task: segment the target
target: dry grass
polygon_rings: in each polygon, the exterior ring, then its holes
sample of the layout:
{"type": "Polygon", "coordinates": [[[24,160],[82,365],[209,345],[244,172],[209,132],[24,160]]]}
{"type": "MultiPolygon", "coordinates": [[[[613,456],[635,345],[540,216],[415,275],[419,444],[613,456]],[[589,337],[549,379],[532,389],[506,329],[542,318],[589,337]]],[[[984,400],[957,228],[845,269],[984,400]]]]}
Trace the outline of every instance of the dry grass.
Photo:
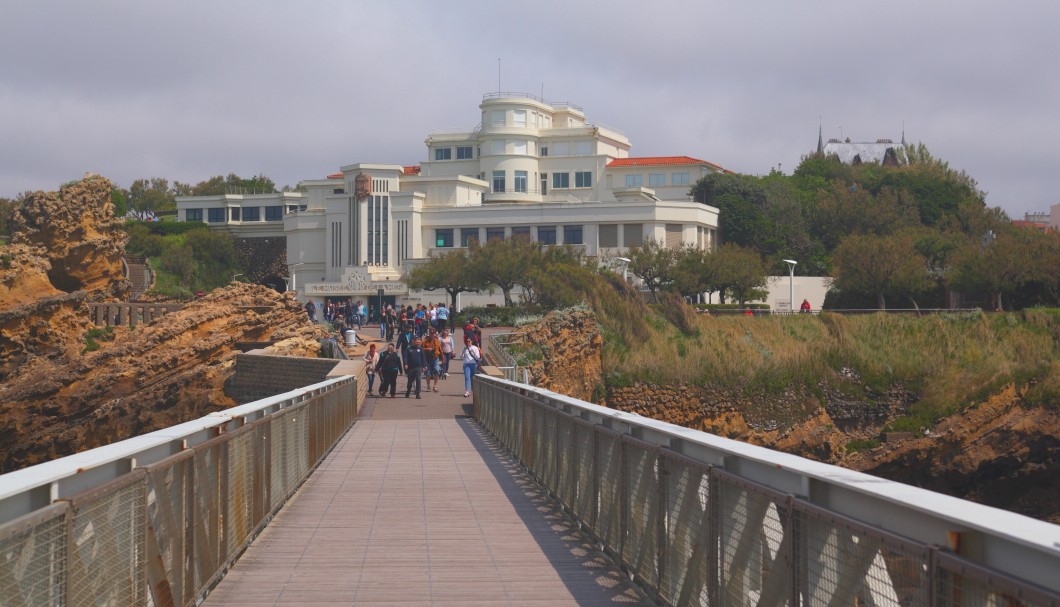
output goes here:
{"type": "Polygon", "coordinates": [[[648,336],[626,348],[604,349],[604,368],[610,370],[609,380],[621,383],[632,378],[657,384],[678,383],[702,384],[757,393],[780,393],[793,384],[813,390],[826,385],[834,389],[867,390],[881,394],[897,384],[919,396],[918,408],[932,418],[981,399],[1005,385],[1034,383],[1043,395],[1053,394],[1060,368],[1053,362],[1060,358],[1060,314],[1030,312],[1015,314],[938,315],[923,317],[881,314],[845,317],[833,314],[760,317],[698,315],[693,335],[688,335],[657,314],[647,316],[648,336]]]}

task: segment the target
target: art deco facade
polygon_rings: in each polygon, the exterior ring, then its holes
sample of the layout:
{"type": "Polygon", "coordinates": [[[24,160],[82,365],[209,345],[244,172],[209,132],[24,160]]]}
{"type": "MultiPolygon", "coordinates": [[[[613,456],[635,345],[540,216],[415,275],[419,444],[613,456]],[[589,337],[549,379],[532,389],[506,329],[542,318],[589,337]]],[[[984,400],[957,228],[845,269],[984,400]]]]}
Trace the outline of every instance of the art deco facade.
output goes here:
{"type": "Polygon", "coordinates": [[[481,104],[481,123],[475,128],[458,132],[433,132],[426,140],[428,159],[416,166],[359,163],[348,165],[324,179],[303,181],[306,192],[262,195],[234,195],[178,198],[178,218],[188,221],[202,221],[245,238],[286,237],[289,285],[304,298],[375,295],[378,289],[400,297],[408,292],[399,279],[410,264],[435,254],[467,246],[471,239],[527,237],[545,244],[570,244],[584,248],[588,255],[618,254],[651,238],[674,247],[690,244],[709,249],[716,243],[718,209],[690,200],[689,187],[706,174],[725,170],[716,164],[684,156],[631,158],[629,139],[617,129],[589,122],[581,108],[572,104],[549,102],[523,92],[486,94],[481,104]]]}

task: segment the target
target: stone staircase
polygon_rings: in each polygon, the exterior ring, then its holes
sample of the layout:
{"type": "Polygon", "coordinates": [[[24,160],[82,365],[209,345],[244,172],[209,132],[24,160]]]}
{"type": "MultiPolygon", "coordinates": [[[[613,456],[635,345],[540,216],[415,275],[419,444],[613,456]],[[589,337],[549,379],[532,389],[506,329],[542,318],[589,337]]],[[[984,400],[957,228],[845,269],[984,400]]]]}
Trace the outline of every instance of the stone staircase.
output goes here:
{"type": "Polygon", "coordinates": [[[130,284],[130,288],[129,301],[137,301],[152,285],[152,274],[144,256],[132,255],[126,255],[122,257],[125,262],[127,278],[130,284]]]}

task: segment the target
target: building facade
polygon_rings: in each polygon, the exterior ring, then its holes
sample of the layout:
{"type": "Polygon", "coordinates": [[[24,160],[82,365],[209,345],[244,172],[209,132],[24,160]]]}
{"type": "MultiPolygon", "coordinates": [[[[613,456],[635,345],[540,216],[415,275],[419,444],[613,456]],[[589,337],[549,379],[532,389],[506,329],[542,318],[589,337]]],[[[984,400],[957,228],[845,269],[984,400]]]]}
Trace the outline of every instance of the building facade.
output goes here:
{"type": "Polygon", "coordinates": [[[690,187],[704,175],[726,170],[716,164],[685,156],[631,158],[629,138],[616,129],[587,121],[583,109],[573,104],[551,102],[524,93],[491,93],[481,100],[479,125],[466,131],[432,132],[426,140],[428,159],[415,166],[362,163],[347,165],[324,179],[302,181],[306,192],[178,198],[178,220],[201,221],[242,238],[283,236],[286,240],[288,276],[280,277],[303,299],[375,296],[379,291],[404,298],[409,292],[400,279],[409,267],[431,256],[467,247],[471,240],[523,237],[548,245],[568,244],[583,248],[587,256],[615,256],[652,238],[673,247],[691,245],[711,250],[716,244],[718,209],[690,200],[690,187]]]}

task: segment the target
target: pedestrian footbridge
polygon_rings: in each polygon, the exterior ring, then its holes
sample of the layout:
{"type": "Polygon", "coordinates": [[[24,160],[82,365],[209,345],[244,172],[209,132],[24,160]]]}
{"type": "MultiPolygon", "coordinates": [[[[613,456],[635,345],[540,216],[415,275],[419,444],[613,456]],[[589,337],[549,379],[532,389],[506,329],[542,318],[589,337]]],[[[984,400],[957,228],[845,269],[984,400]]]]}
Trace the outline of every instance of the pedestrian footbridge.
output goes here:
{"type": "Polygon", "coordinates": [[[368,397],[363,375],[337,378],[108,446],[0,476],[0,605],[638,605],[1031,605],[1060,607],[1060,527],[885,480],[590,404],[498,377],[479,377],[471,400],[453,378],[422,399],[368,397]]]}

